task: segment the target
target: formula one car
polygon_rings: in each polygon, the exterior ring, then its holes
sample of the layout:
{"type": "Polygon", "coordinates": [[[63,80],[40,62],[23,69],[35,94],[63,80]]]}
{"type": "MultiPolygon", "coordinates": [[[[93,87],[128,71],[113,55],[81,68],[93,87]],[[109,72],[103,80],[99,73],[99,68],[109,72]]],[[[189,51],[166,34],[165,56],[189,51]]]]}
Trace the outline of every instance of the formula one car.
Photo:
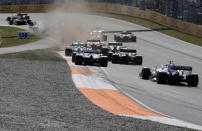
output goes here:
{"type": "Polygon", "coordinates": [[[33,25],[33,23],[29,16],[26,14],[19,13],[16,15],[11,17],[7,17],[6,21],[7,20],[9,24],[10,25],[14,25],[12,24],[17,25],[27,25],[25,24],[33,25]]]}
{"type": "Polygon", "coordinates": [[[96,50],[88,50],[84,51],[80,53],[76,53],[76,54],[72,56],[72,58],[74,61],[76,65],[82,65],[82,64],[86,65],[90,65],[99,64],[100,66],[107,67],[108,65],[108,60],[107,56],[102,55],[100,51],[96,50]]]}
{"type": "Polygon", "coordinates": [[[119,49],[121,50],[112,54],[112,58],[111,59],[112,63],[121,63],[125,64],[132,63],[138,65],[142,65],[143,60],[142,56],[138,56],[135,49],[119,49]]]}
{"type": "Polygon", "coordinates": [[[155,81],[159,84],[169,84],[171,85],[178,84],[182,82],[185,82],[189,85],[187,86],[197,87],[199,80],[198,74],[192,74],[192,67],[190,66],[180,66],[173,64],[175,63],[170,62],[167,64],[163,65],[159,68],[156,67],[156,68],[151,69],[146,67],[142,68],[142,70],[139,75],[140,75],[141,78],[146,80],[151,79],[149,80],[155,81]]]}
{"type": "Polygon", "coordinates": [[[118,51],[121,51],[119,50],[124,48],[127,49],[126,46],[125,48],[121,42],[110,42],[112,43],[108,43],[108,51],[109,49],[107,56],[108,56],[108,60],[111,61],[112,54],[118,51]]]}
{"type": "Polygon", "coordinates": [[[95,29],[90,32],[92,39],[99,39],[101,41],[107,41],[107,35],[104,34],[103,30],[100,29],[102,28],[97,28],[95,29]]]}
{"type": "Polygon", "coordinates": [[[96,39],[89,39],[91,40],[87,40],[87,45],[92,47],[93,51],[94,50],[100,49],[101,50],[104,45],[100,40],[96,39]]]}
{"type": "Polygon", "coordinates": [[[114,40],[117,42],[136,42],[136,36],[130,32],[126,31],[121,32],[120,34],[116,35],[114,35],[114,40]]]}
{"type": "Polygon", "coordinates": [[[86,44],[79,42],[75,42],[73,43],[72,44],[72,45],[68,47],[66,47],[65,52],[65,56],[72,56],[73,52],[80,52],[86,49],[87,48],[87,44],[86,44]]]}

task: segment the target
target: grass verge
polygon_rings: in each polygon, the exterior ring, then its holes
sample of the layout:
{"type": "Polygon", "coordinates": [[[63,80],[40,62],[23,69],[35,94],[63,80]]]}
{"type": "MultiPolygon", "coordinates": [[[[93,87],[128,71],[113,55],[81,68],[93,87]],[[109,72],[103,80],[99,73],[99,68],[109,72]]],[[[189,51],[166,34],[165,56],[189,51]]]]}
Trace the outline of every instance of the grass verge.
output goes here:
{"type": "Polygon", "coordinates": [[[0,26],[0,37],[2,37],[2,45],[1,43],[0,48],[2,48],[16,46],[25,44],[36,41],[42,38],[38,37],[40,36],[36,36],[31,34],[30,39],[18,39],[17,37],[5,38],[4,37],[16,36],[17,34],[17,32],[21,31],[25,31],[24,29],[16,28],[16,27],[0,26]]]}
{"type": "MultiPolygon", "coordinates": [[[[102,16],[114,18],[126,21],[143,26],[147,28],[154,29],[159,29],[168,28],[168,27],[161,25],[157,23],[153,22],[149,20],[144,19],[136,17],[135,17],[124,15],[109,13],[93,13],[93,14],[102,16]]],[[[202,38],[198,37],[188,34],[175,30],[171,29],[166,29],[168,30],[159,30],[159,32],[160,32],[167,35],[171,36],[184,41],[197,45],[202,46],[202,38]]]]}
{"type": "Polygon", "coordinates": [[[17,59],[15,58],[30,60],[45,61],[64,61],[62,57],[52,49],[38,49],[40,50],[35,50],[25,51],[17,53],[13,53],[0,55],[0,58],[11,59],[17,59]]]}

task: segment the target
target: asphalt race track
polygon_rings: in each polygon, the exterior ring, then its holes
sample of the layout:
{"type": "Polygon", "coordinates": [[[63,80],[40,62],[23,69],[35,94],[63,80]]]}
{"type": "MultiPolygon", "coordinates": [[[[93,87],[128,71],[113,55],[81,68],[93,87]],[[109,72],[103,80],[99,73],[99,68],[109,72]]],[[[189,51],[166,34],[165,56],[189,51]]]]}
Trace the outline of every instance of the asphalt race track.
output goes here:
{"type": "MultiPolygon", "coordinates": [[[[201,98],[202,90],[202,84],[201,80],[202,72],[201,68],[202,66],[202,48],[176,39],[154,31],[147,32],[136,32],[137,38],[137,43],[124,43],[124,45],[132,48],[136,48],[138,54],[143,56],[143,66],[153,67],[159,65],[166,63],[171,60],[180,65],[189,65],[193,67],[193,72],[199,73],[199,84],[197,88],[192,88],[185,86],[181,86],[159,85],[154,82],[139,79],[138,75],[141,70],[142,66],[128,65],[111,64],[111,62],[107,68],[102,68],[105,73],[107,78],[123,93],[136,100],[136,99],[140,101],[149,107],[157,111],[169,116],[185,121],[200,125],[202,125],[202,96],[201,98]]],[[[62,14],[66,17],[71,18],[72,16],[79,17],[81,23],[85,23],[85,28],[89,29],[95,27],[102,27],[102,29],[107,31],[114,30],[135,30],[146,29],[140,26],[123,21],[105,17],[85,15],[71,14],[62,14]]],[[[31,18],[38,20],[43,20],[45,14],[31,14],[31,18]]],[[[8,14],[2,15],[1,13],[0,18],[0,25],[6,25],[5,18],[8,14]]],[[[108,42],[113,41],[113,34],[109,34],[109,38],[108,42]]],[[[16,52],[15,48],[11,47],[9,52],[16,52]]],[[[37,46],[35,44],[24,50],[33,48],[37,46]]],[[[46,44],[45,40],[42,44],[46,44]]],[[[0,49],[0,53],[3,51],[0,49]]]]}

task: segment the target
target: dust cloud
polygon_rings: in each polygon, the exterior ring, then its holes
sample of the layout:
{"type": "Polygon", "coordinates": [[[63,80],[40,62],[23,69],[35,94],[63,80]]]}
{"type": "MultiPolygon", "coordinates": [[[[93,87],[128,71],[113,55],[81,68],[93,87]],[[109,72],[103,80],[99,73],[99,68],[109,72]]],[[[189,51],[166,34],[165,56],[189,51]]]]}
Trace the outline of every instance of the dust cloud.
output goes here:
{"type": "Polygon", "coordinates": [[[85,13],[89,11],[87,7],[79,5],[72,6],[70,7],[71,6],[66,7],[66,5],[62,6],[61,5],[56,7],[56,8],[48,13],[48,16],[44,23],[47,23],[45,24],[44,25],[46,30],[46,34],[56,40],[59,41],[60,44],[58,45],[60,49],[65,49],[63,48],[71,44],[72,42],[77,41],[86,41],[90,36],[89,29],[87,29],[85,25],[86,25],[85,21],[83,21],[85,18],[85,13]]]}

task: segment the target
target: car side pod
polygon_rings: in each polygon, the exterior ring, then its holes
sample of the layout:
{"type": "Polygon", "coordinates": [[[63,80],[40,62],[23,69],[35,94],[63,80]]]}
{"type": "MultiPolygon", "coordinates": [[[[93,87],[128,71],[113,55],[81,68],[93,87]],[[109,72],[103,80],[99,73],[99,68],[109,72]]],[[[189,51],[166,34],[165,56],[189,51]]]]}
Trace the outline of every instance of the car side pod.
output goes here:
{"type": "Polygon", "coordinates": [[[156,75],[157,81],[157,83],[160,84],[166,84],[168,79],[168,75],[167,72],[157,72],[157,77],[156,75]]]}
{"type": "Polygon", "coordinates": [[[140,77],[141,78],[145,80],[148,80],[151,75],[151,69],[146,67],[143,67],[142,70],[139,75],[140,77]]]}

